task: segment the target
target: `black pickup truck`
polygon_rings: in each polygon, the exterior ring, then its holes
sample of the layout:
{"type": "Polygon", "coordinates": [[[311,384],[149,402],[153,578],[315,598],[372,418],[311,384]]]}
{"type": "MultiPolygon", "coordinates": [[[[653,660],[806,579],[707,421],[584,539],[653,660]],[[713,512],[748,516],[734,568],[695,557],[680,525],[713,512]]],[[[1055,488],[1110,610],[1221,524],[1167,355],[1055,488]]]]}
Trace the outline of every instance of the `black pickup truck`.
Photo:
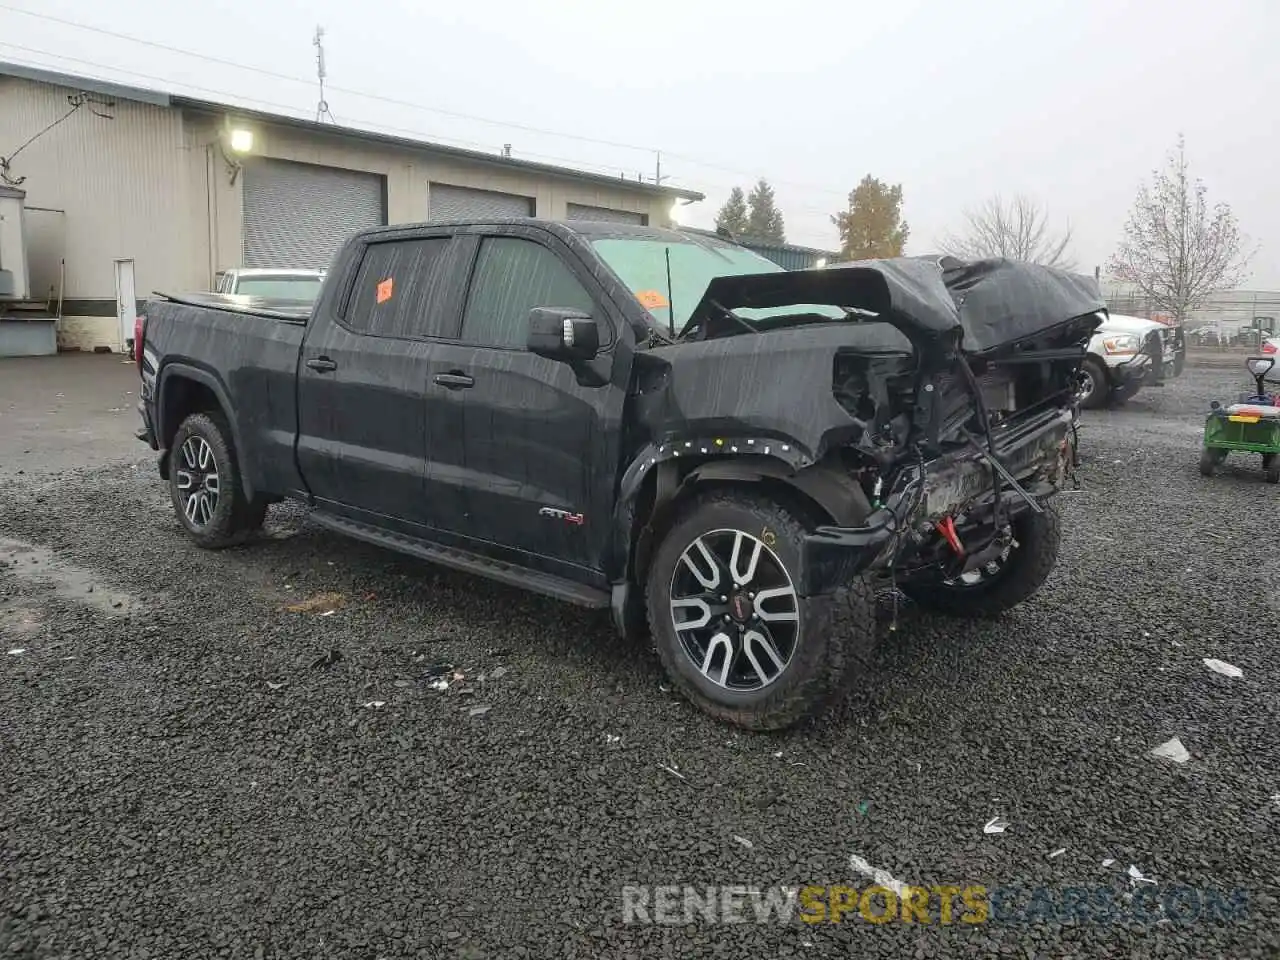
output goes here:
{"type": "Polygon", "coordinates": [[[313,309],[210,294],[148,300],[135,333],[142,388],[140,437],[156,449],[178,519],[199,546],[240,543],[262,524],[268,504],[291,497],[310,505],[315,521],[341,533],[589,607],[609,608],[624,635],[649,629],[666,670],[688,698],[717,717],[754,729],[778,729],[815,713],[854,676],[875,641],[875,591],[888,580],[924,608],[959,616],[994,616],[1034,594],[1056,563],[1060,527],[1049,499],[1074,466],[1078,373],[1086,342],[1106,311],[1092,279],[1018,262],[904,258],[789,272],[730,242],[666,230],[598,223],[515,220],[385,227],[359,233],[337,255],[313,309]]]}

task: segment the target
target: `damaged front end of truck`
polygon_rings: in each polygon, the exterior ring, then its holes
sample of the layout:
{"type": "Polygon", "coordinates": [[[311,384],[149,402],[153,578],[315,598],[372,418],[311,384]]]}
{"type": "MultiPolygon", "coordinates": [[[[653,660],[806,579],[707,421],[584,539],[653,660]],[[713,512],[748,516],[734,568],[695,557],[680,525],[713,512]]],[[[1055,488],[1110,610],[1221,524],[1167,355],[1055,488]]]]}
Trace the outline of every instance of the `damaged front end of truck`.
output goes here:
{"type": "Polygon", "coordinates": [[[817,501],[837,523],[813,528],[803,544],[798,587],[806,597],[829,593],[863,573],[953,581],[1009,554],[1020,517],[1041,512],[1074,470],[1080,368],[1088,340],[1106,310],[1093,279],[1045,267],[1004,260],[963,262],[943,256],[856,262],[818,270],[725,277],[713,281],[676,342],[650,351],[665,370],[637,403],[651,431],[645,468],[683,456],[699,463],[681,476],[730,477],[752,472],[788,483],[817,501]],[[831,306],[843,309],[844,319],[834,319],[831,306]]]}

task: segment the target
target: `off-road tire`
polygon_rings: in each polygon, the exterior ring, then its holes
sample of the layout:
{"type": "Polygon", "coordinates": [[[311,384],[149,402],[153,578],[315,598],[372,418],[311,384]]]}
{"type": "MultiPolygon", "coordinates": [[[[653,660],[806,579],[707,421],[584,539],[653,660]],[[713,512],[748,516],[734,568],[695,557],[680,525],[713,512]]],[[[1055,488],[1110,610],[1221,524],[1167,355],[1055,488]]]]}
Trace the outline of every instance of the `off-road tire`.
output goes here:
{"type": "Polygon", "coordinates": [[[821,713],[869,661],[876,641],[875,598],[870,581],[863,576],[830,595],[807,598],[797,595],[799,625],[794,653],[781,674],[765,687],[750,691],[732,691],[708,681],[695,665],[675,632],[670,601],[673,574],[683,552],[699,537],[714,530],[740,530],[765,541],[796,585],[801,545],[807,529],[795,512],[766,497],[739,489],[720,489],[696,497],[683,508],[655,551],[646,579],[646,605],[650,631],[664,669],[679,691],[699,709],[720,720],[754,731],[782,730],[821,713]]]}
{"type": "Polygon", "coordinates": [[[1202,476],[1209,477],[1213,476],[1218,466],[1222,464],[1226,457],[1226,452],[1208,447],[1203,447],[1199,462],[1199,471],[1202,476]]]}
{"type": "Polygon", "coordinates": [[[176,518],[197,546],[207,549],[220,549],[241,544],[263,525],[268,503],[260,497],[250,500],[246,497],[231,432],[226,420],[220,411],[190,413],[179,426],[170,446],[169,487],[176,518]],[[219,480],[216,504],[209,522],[200,526],[189,520],[184,510],[179,487],[179,478],[183,446],[190,437],[199,437],[207,443],[214,457],[219,480]]]}
{"type": "Polygon", "coordinates": [[[1092,357],[1086,357],[1081,366],[1081,373],[1089,377],[1094,385],[1092,391],[1088,396],[1081,399],[1081,406],[1085,409],[1099,409],[1105,406],[1108,400],[1110,391],[1110,382],[1105,366],[1092,357]]]}
{"type": "Polygon", "coordinates": [[[1053,502],[1041,502],[1042,512],[1037,514],[1027,509],[1012,521],[1013,535],[1017,545],[996,576],[971,586],[946,584],[940,572],[915,578],[901,585],[902,591],[921,609],[942,615],[970,619],[993,619],[1028,599],[1038,591],[1056,565],[1060,543],[1060,517],[1053,502]]]}
{"type": "Polygon", "coordinates": [[[1275,454],[1264,454],[1262,458],[1262,463],[1266,482],[1273,484],[1280,483],[1280,458],[1275,454]]]}

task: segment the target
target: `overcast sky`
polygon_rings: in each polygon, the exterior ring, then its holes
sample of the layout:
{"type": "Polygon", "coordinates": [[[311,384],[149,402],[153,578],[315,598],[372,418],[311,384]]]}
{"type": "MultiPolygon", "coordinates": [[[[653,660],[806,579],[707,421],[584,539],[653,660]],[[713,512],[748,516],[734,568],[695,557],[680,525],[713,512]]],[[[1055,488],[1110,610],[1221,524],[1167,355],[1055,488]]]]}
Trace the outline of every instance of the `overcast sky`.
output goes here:
{"type": "Polygon", "coordinates": [[[910,253],[928,253],[968,208],[997,192],[1028,194],[1045,205],[1054,221],[1074,228],[1073,255],[1083,271],[1103,262],[1116,243],[1136,188],[1183,132],[1194,172],[1207,183],[1210,199],[1231,202],[1249,236],[1260,246],[1247,287],[1280,290],[1280,125],[1273,123],[1280,100],[1280,12],[1264,0],[1216,0],[1212,3],[1036,0],[828,3],[707,0],[408,2],[404,0],[221,0],[219,12],[169,0],[0,0],[0,58],[284,112],[313,113],[316,100],[313,30],[325,26],[330,108],[338,121],[496,151],[509,142],[516,156],[617,173],[653,175],[658,149],[670,182],[707,193],[707,200],[686,209],[685,223],[707,227],[731,187],[764,175],[774,183],[791,241],[821,247],[838,245],[830,214],[843,207],[848,191],[867,173],[904,186],[910,253]],[[298,83],[217,64],[13,11],[23,10],[296,77],[298,83]],[[413,104],[392,104],[357,94],[368,93],[413,104]]]}

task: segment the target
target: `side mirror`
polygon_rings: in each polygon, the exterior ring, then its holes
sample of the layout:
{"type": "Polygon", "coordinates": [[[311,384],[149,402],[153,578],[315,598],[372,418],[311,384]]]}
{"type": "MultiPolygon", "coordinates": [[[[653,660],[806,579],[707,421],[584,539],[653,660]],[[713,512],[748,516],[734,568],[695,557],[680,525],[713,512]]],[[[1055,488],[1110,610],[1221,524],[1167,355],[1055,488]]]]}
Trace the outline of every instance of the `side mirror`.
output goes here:
{"type": "Polygon", "coordinates": [[[548,359],[573,363],[594,360],[599,352],[599,330],[595,320],[579,311],[566,309],[538,307],[532,310],[529,315],[527,345],[528,351],[548,359]]]}

